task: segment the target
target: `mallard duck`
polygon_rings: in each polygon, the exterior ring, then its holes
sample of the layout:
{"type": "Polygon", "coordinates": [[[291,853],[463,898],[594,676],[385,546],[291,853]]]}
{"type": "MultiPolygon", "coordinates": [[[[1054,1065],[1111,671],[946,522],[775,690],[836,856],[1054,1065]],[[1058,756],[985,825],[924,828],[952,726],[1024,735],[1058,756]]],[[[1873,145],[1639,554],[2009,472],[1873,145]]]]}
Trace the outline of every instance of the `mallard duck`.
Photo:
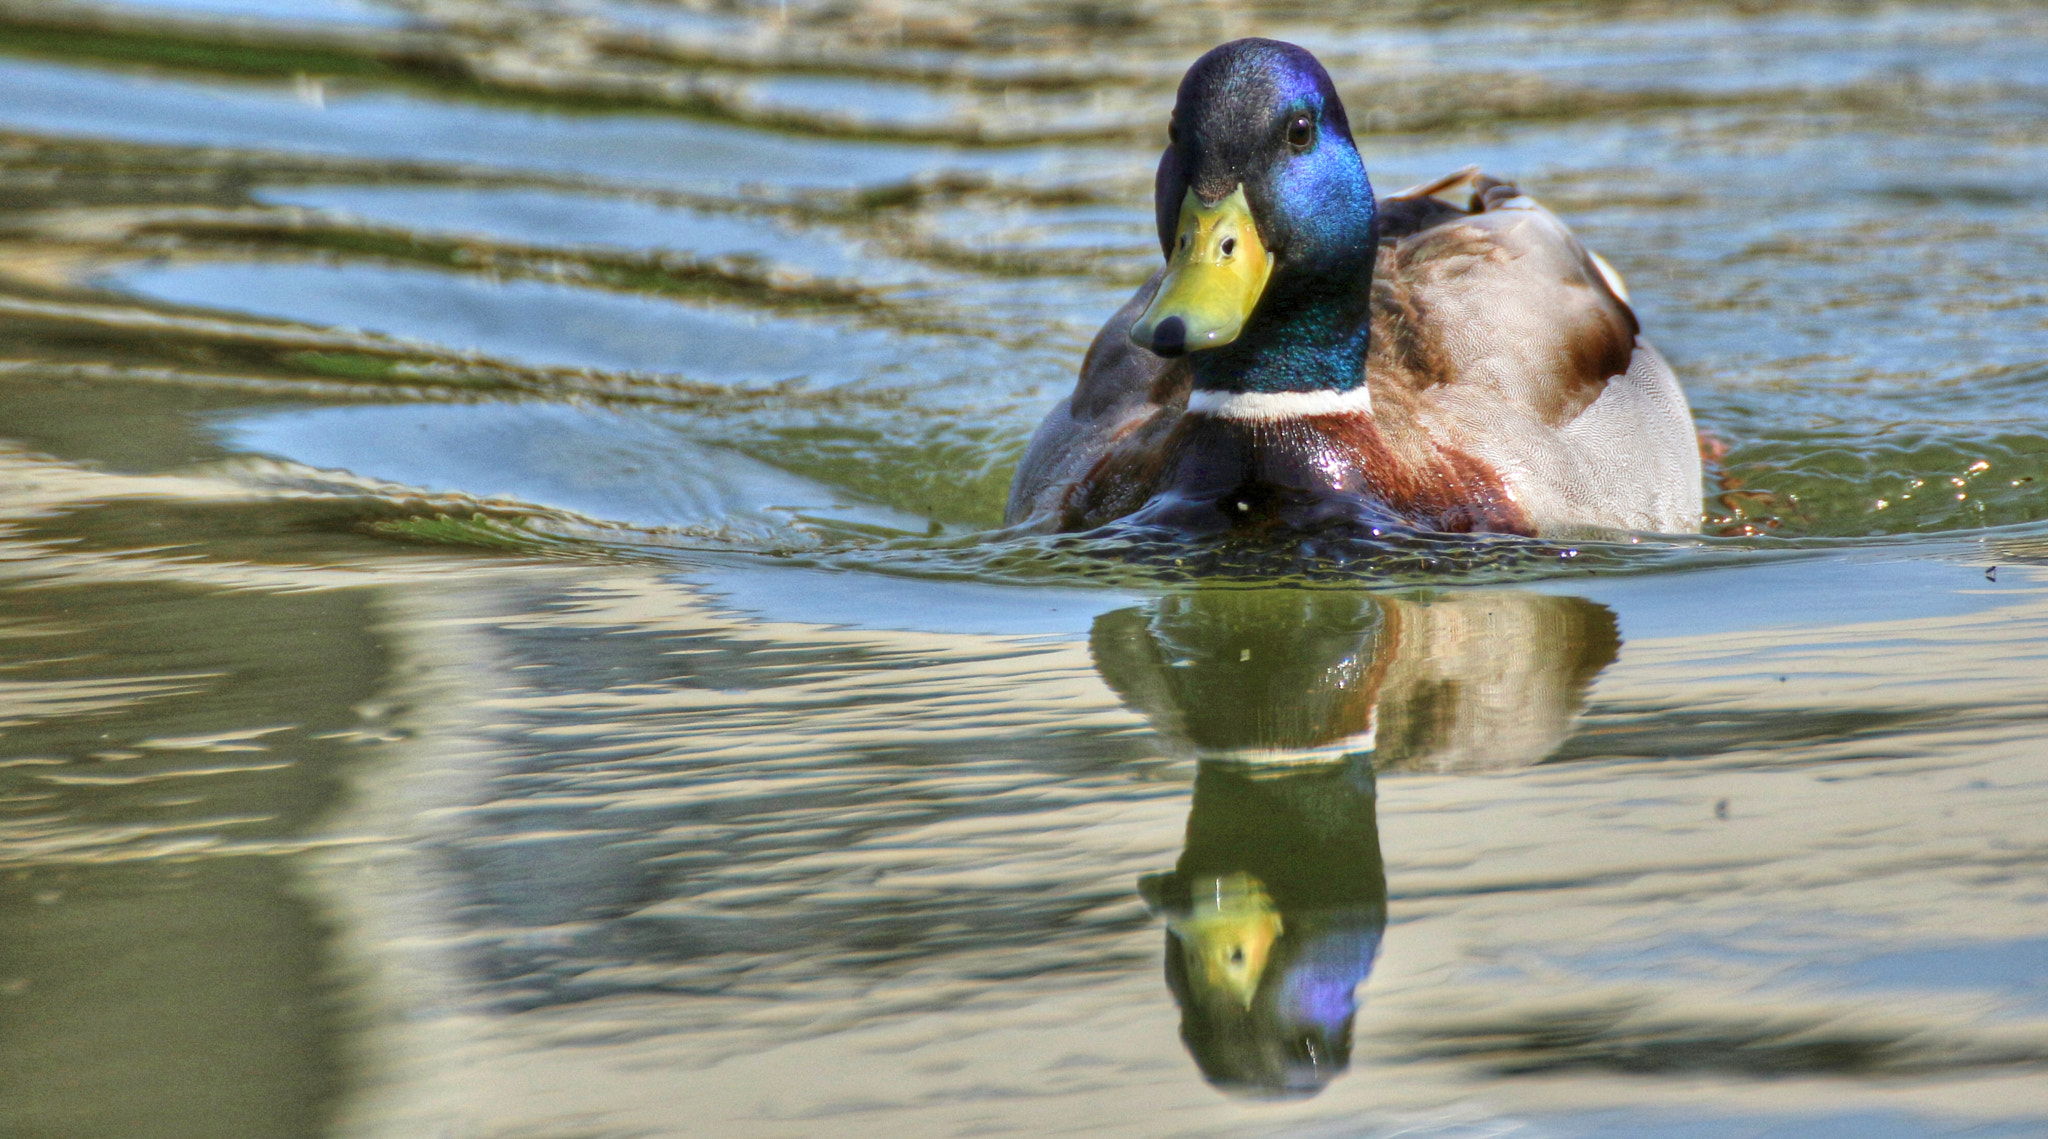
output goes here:
{"type": "Polygon", "coordinates": [[[1555,216],[1511,184],[1467,170],[1376,202],[1340,99],[1322,65],[1305,49],[1268,39],[1242,39],[1209,51],[1183,77],[1155,182],[1156,226],[1166,262],[1099,331],[1072,393],[1040,425],[1012,484],[1006,521],[1049,530],[1087,530],[1121,518],[1193,533],[1265,528],[1312,531],[1335,525],[1554,536],[1632,531],[1696,532],[1701,510],[1701,466],[1689,406],[1670,368],[1643,336],[1622,281],[1555,216]]]}

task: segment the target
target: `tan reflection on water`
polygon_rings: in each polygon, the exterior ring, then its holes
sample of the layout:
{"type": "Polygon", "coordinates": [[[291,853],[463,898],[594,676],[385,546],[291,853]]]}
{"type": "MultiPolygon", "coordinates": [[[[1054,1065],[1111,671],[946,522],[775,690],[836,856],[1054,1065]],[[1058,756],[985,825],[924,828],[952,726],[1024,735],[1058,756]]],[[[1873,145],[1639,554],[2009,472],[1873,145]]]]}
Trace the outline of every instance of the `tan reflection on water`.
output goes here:
{"type": "Polygon", "coordinates": [[[1332,590],[1267,590],[1221,587],[1165,596],[1151,605],[1109,613],[1096,622],[1090,643],[1105,680],[1177,750],[1192,757],[1276,764],[1315,762],[1370,751],[1379,770],[1472,771],[1514,768],[1539,761],[1565,739],[1593,676],[1613,660],[1620,644],[1612,613],[1581,598],[1503,591],[1462,592],[1416,598],[1332,590]]]}

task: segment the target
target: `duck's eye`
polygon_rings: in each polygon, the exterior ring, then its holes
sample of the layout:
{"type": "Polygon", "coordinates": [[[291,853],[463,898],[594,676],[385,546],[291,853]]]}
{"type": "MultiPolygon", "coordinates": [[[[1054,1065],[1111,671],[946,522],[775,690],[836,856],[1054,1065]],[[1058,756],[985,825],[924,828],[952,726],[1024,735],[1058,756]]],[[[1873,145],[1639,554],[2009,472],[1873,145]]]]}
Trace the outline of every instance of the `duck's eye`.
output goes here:
{"type": "Polygon", "coordinates": [[[1315,134],[1314,123],[1310,116],[1303,114],[1295,116],[1289,123],[1286,132],[1286,139],[1290,146],[1304,150],[1313,141],[1315,134]]]}

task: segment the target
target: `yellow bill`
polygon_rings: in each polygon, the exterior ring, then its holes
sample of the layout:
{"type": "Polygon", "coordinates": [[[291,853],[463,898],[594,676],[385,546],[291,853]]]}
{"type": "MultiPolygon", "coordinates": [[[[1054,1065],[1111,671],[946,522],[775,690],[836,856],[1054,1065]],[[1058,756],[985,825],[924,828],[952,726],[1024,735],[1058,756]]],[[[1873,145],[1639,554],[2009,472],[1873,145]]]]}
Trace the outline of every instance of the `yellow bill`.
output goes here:
{"type": "Polygon", "coordinates": [[[1131,342],[1166,357],[1228,344],[1238,336],[1257,303],[1270,275],[1273,260],[1259,235],[1241,185],[1215,205],[1204,205],[1191,189],[1186,193],[1178,215],[1178,229],[1167,272],[1152,302],[1131,329],[1131,342]]]}
{"type": "Polygon", "coordinates": [[[1169,925],[1180,941],[1194,987],[1205,1001],[1234,1000],[1241,1008],[1251,1006],[1274,944],[1284,928],[1281,916],[1262,884],[1250,875],[1240,873],[1210,880],[1207,891],[1199,891],[1189,914],[1169,921],[1169,925]]]}

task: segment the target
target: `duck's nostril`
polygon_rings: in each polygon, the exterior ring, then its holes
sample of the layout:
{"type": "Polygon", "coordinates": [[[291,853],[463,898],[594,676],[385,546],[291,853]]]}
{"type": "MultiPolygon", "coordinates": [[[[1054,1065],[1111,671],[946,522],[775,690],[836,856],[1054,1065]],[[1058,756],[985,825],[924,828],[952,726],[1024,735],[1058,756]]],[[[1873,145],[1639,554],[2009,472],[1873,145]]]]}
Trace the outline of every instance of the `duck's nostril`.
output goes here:
{"type": "Polygon", "coordinates": [[[1152,351],[1163,357],[1174,357],[1184,354],[1186,347],[1186,326],[1182,317],[1170,316],[1158,324],[1153,331],[1152,342],[1152,351]]]}
{"type": "Polygon", "coordinates": [[[1220,245],[1220,251],[1223,257],[1228,258],[1234,253],[1236,243],[1234,238],[1224,238],[1220,245]]]}

